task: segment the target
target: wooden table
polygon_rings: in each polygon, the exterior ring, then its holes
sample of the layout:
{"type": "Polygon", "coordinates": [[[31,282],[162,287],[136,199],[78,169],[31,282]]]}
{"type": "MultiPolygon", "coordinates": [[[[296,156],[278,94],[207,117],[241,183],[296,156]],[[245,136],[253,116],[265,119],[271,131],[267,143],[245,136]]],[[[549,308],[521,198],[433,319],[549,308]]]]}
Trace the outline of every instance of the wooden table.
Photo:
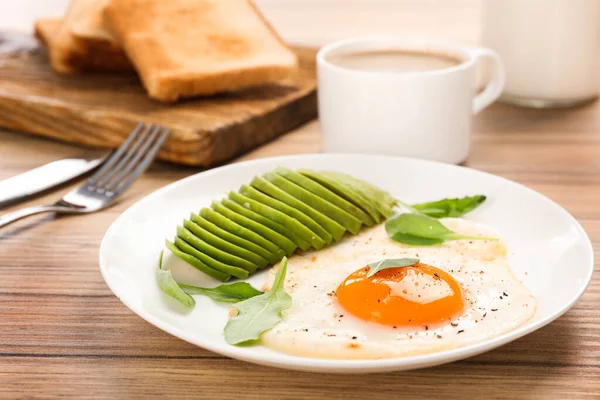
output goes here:
{"type": "MultiPolygon", "coordinates": [[[[121,212],[148,193],[199,170],[158,163],[126,193],[121,202],[109,210],[84,217],[44,217],[29,219],[0,232],[0,397],[12,398],[69,396],[78,397],[146,398],[150,396],[277,399],[314,398],[344,399],[437,397],[463,399],[493,398],[500,399],[525,398],[600,398],[600,279],[598,265],[590,288],[572,310],[549,326],[497,350],[449,365],[417,371],[363,376],[341,376],[293,372],[253,365],[219,356],[167,335],[135,315],[114,297],[102,279],[98,267],[98,247],[105,231],[121,212]]],[[[558,111],[533,111],[497,104],[476,117],[473,151],[466,165],[515,180],[541,192],[565,207],[583,224],[597,250],[600,246],[600,101],[580,108],[558,111]]],[[[424,34],[475,43],[478,38],[478,0],[417,1],[413,0],[271,0],[258,2],[286,38],[297,43],[314,44],[353,34],[378,33],[424,34]]],[[[78,154],[82,149],[14,133],[0,132],[0,180],[49,161],[78,154]]],[[[318,125],[315,121],[251,153],[241,159],[319,151],[318,125]]],[[[29,203],[48,202],[60,196],[59,192],[29,203]]]]}

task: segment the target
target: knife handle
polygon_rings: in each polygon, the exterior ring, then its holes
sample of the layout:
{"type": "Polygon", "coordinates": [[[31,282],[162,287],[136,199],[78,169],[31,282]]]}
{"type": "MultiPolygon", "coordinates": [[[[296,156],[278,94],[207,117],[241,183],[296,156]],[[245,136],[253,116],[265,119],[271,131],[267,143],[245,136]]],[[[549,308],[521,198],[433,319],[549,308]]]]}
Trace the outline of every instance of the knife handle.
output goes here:
{"type": "Polygon", "coordinates": [[[13,177],[0,181],[0,209],[16,202],[41,193],[70,181],[83,175],[93,170],[102,163],[103,158],[90,160],[84,159],[66,159],[55,161],[34,169],[13,177]]]}

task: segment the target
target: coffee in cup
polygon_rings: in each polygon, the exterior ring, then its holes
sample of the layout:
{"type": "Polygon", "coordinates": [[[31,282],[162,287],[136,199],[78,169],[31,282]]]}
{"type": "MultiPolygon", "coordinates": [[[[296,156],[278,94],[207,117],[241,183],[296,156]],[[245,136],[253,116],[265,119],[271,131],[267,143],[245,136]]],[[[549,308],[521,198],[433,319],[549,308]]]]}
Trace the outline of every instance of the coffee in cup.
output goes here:
{"type": "Polygon", "coordinates": [[[504,85],[504,70],[497,53],[487,49],[470,47],[429,39],[395,37],[391,36],[353,39],[336,42],[322,48],[317,56],[319,114],[322,137],[322,149],[327,152],[371,153],[415,157],[460,164],[469,154],[472,116],[498,98],[504,85]],[[480,59],[489,60],[492,66],[492,77],[483,91],[478,94],[476,86],[476,70],[480,59]]]}
{"type": "Polygon", "coordinates": [[[327,61],[342,67],[357,70],[388,72],[396,73],[409,72],[431,71],[449,68],[462,64],[462,60],[456,58],[446,54],[414,51],[390,50],[366,50],[334,54],[327,57],[327,61]]]}

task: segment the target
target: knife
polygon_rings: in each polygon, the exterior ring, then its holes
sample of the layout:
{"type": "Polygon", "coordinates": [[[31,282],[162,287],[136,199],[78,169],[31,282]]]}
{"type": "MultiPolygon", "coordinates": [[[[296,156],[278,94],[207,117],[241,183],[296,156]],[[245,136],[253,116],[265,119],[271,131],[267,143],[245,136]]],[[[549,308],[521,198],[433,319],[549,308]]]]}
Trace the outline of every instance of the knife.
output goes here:
{"type": "Polygon", "coordinates": [[[75,158],[69,159],[64,159],[52,162],[18,175],[0,181],[0,209],[9,205],[23,200],[31,196],[37,195],[50,189],[61,185],[82,176],[98,167],[103,162],[106,157],[94,159],[75,158]]]}

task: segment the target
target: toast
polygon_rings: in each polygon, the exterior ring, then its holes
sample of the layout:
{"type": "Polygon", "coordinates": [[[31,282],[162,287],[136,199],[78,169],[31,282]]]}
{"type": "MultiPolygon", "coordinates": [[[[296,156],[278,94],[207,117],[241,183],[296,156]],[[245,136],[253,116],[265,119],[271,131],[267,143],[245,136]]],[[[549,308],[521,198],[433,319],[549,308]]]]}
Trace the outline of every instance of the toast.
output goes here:
{"type": "Polygon", "coordinates": [[[45,38],[48,46],[48,51],[51,65],[55,72],[68,75],[77,73],[81,68],[85,55],[85,49],[78,45],[74,40],[70,32],[70,27],[73,21],[77,19],[82,12],[86,10],[86,0],[73,0],[69,5],[65,16],[62,21],[49,37],[45,38]]]}
{"type": "Polygon", "coordinates": [[[296,56],[277,35],[250,0],[110,0],[104,14],[106,25],[119,40],[137,71],[150,97],[163,101],[175,101],[181,98],[231,91],[277,81],[288,77],[295,71],[297,64],[296,56]]]}
{"type": "Polygon", "coordinates": [[[103,13],[108,0],[95,0],[90,2],[86,12],[80,14],[78,18],[74,20],[70,28],[74,41],[79,48],[84,48],[86,53],[85,64],[84,69],[92,71],[133,71],[133,67],[115,37],[105,27],[103,21],[103,13]]]}
{"type": "Polygon", "coordinates": [[[121,47],[117,43],[107,30],[102,27],[101,20],[106,0],[72,0],[63,19],[42,19],[37,21],[35,25],[35,33],[42,43],[47,47],[52,68],[58,73],[68,75],[86,71],[125,71],[133,69],[121,47]]]}
{"type": "Polygon", "coordinates": [[[44,18],[36,21],[34,27],[34,34],[37,39],[41,42],[44,47],[50,47],[50,43],[52,38],[62,22],[62,20],[57,18],[54,19],[50,18],[44,18]]]}

